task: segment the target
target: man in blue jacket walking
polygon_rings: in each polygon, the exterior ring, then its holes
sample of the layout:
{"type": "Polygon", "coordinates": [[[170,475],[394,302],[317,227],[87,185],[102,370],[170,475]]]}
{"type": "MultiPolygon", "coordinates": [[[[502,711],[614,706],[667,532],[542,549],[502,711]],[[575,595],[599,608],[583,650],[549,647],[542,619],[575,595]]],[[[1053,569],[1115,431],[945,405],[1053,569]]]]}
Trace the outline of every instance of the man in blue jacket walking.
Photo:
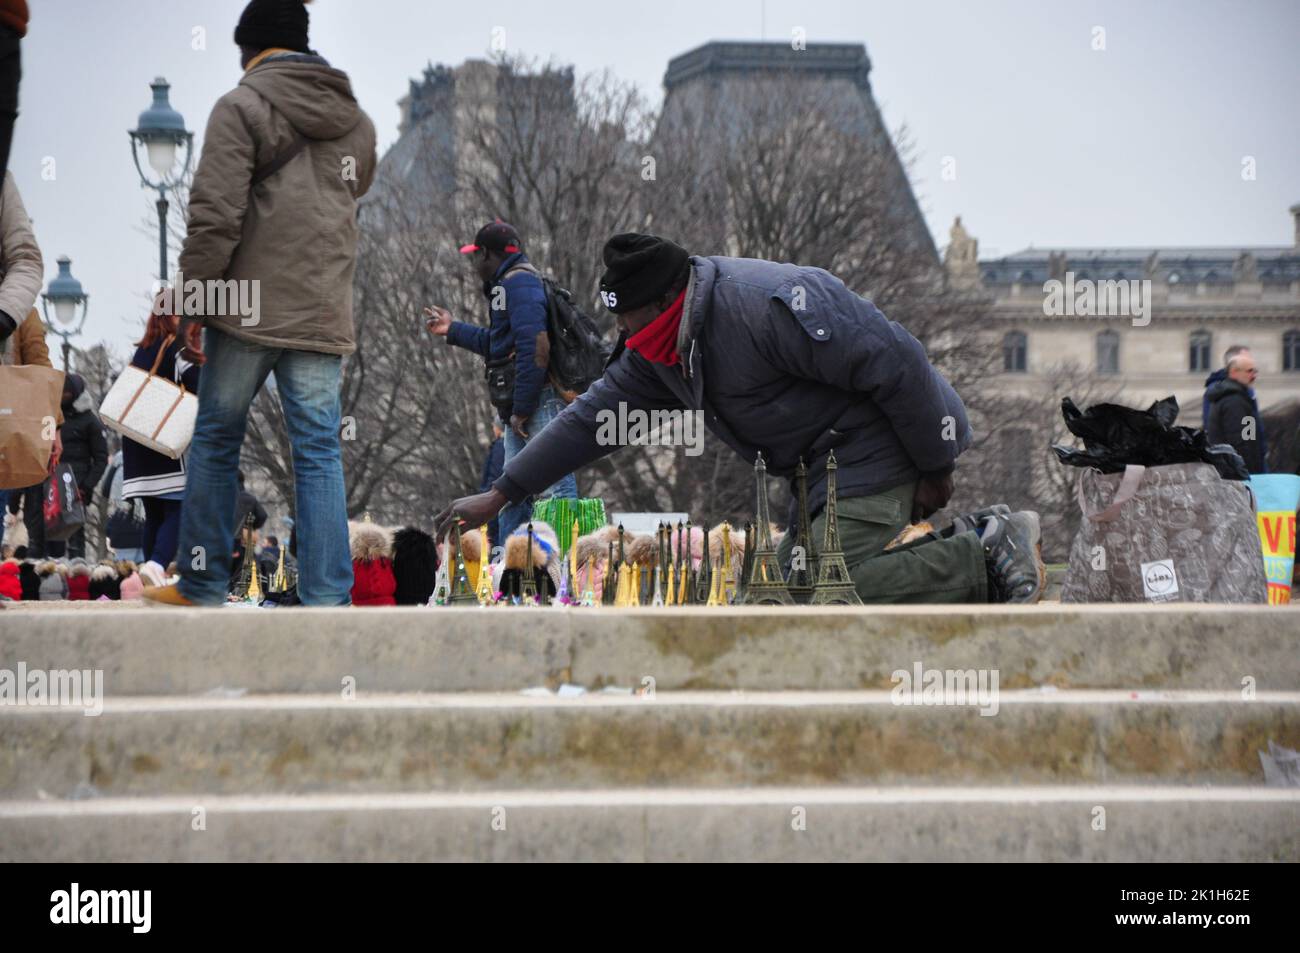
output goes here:
{"type": "Polygon", "coordinates": [[[770,474],[792,478],[800,459],[807,461],[814,544],[819,546],[824,525],[825,465],[832,450],[836,458],[839,529],[846,561],[860,597],[867,602],[1032,602],[1038,600],[1046,577],[1038,553],[1038,515],[997,506],[958,518],[951,527],[898,550],[884,550],[902,528],[943,508],[951,497],[956,459],[973,437],[960,399],[912,335],[823,269],[749,259],[691,256],[677,244],[651,235],[618,234],[605,245],[602,299],[617,316],[622,334],[604,374],[520,454],[508,460],[503,474],[488,492],[457,499],[438,518],[440,534],[454,512],[473,525],[557,478],[618,448],[601,434],[600,419],[624,411],[698,410],[709,430],[749,462],[761,451],[770,474]]]}
{"type": "MultiPolygon", "coordinates": [[[[430,333],[445,337],[448,344],[465,348],[485,358],[489,374],[503,375],[505,393],[495,405],[505,427],[504,458],[507,466],[566,406],[548,378],[549,353],[546,292],[540,277],[526,256],[516,228],[499,220],[483,225],[472,243],[460,247],[461,254],[472,255],[489,307],[489,326],[485,328],[454,320],[449,311],[437,306],[424,309],[430,333]]],[[[499,514],[498,533],[502,540],[531,516],[533,492],[543,496],[578,498],[576,482],[571,469],[516,499],[499,514]]]]}

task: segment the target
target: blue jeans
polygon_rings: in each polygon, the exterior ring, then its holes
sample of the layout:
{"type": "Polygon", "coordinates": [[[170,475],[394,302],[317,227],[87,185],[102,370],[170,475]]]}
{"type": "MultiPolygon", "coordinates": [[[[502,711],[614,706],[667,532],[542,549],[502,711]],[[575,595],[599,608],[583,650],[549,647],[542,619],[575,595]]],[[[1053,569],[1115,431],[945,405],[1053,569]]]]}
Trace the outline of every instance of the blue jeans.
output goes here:
{"type": "MultiPolygon", "coordinates": [[[[525,424],[524,429],[532,439],[539,433],[566,408],[564,401],[556,395],[552,387],[546,385],[541,392],[538,408],[525,424]]],[[[531,497],[518,504],[510,504],[503,508],[498,518],[498,538],[504,546],[504,539],[516,528],[527,523],[531,516],[534,502],[531,497]]],[[[540,496],[579,499],[575,476],[570,472],[545,491],[540,496]]],[[[504,437],[504,457],[507,468],[511,459],[523,450],[527,442],[519,437],[507,422],[504,437]]]]}
{"type": "Polygon", "coordinates": [[[207,362],[200,377],[198,414],[189,451],[186,492],[182,509],[177,557],[180,593],[198,605],[219,605],[225,602],[231,571],[240,456],[250,405],[272,370],[289,434],[294,463],[300,598],[305,606],[349,605],[353,576],[349,547],[345,491],[340,448],[340,356],[257,345],[208,328],[203,336],[207,362]]]}

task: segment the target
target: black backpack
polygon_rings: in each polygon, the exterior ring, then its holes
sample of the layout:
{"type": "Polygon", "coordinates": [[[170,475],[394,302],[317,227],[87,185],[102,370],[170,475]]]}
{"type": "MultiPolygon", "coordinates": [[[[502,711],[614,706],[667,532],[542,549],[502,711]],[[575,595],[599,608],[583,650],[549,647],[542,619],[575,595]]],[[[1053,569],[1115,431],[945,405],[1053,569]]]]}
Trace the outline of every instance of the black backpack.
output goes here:
{"type": "Polygon", "coordinates": [[[613,349],[604,339],[592,318],[579,309],[574,303],[570,291],[559,286],[549,277],[541,276],[547,300],[547,328],[550,341],[549,371],[551,376],[563,389],[581,394],[601,375],[613,349]]]}

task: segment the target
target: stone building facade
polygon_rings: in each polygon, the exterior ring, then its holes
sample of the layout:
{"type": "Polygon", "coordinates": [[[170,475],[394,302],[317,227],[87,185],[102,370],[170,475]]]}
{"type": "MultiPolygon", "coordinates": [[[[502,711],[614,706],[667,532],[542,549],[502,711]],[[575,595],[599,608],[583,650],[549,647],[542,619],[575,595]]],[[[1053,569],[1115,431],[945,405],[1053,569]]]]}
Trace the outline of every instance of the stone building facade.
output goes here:
{"type": "Polygon", "coordinates": [[[1291,208],[1296,238],[1291,246],[1192,248],[1131,248],[1029,249],[997,259],[979,260],[977,242],[956,219],[944,260],[950,283],[990,299],[990,333],[1002,346],[998,387],[1017,393],[1042,393],[1044,383],[1066,363],[1083,370],[1102,386],[1119,392],[1127,404],[1144,405],[1173,393],[1183,409],[1180,423],[1199,426],[1201,397],[1207,375],[1222,366],[1224,350],[1235,344],[1250,347],[1259,365],[1258,397],[1263,414],[1277,413],[1300,400],[1300,204],[1291,208]]]}

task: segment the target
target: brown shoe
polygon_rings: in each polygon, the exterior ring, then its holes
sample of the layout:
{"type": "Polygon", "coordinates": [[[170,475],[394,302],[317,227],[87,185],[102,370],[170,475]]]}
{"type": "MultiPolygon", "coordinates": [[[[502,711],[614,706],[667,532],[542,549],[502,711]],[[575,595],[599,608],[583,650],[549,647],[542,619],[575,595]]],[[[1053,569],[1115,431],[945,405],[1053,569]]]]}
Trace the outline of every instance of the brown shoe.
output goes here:
{"type": "Polygon", "coordinates": [[[143,595],[145,600],[158,605],[185,607],[196,605],[181,593],[176,585],[168,585],[166,586],[145,588],[143,595]]]}

